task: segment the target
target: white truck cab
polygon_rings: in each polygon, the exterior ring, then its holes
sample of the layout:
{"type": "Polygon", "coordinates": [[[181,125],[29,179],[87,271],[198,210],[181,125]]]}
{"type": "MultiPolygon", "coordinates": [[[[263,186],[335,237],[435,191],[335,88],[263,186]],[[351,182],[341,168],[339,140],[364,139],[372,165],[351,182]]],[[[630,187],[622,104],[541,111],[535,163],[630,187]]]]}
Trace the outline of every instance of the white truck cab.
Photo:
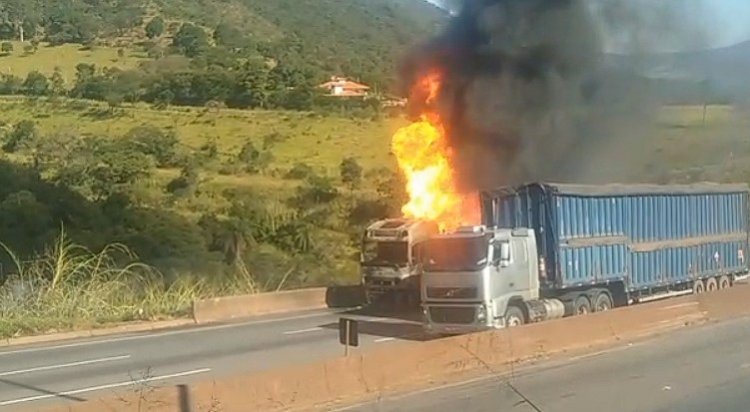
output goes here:
{"type": "Polygon", "coordinates": [[[473,226],[460,229],[453,233],[436,236],[425,244],[423,259],[422,297],[426,331],[436,334],[460,334],[522,324],[537,307],[546,312],[559,312],[559,318],[563,315],[562,302],[539,301],[539,263],[534,232],[530,229],[491,229],[481,226],[473,226]]]}

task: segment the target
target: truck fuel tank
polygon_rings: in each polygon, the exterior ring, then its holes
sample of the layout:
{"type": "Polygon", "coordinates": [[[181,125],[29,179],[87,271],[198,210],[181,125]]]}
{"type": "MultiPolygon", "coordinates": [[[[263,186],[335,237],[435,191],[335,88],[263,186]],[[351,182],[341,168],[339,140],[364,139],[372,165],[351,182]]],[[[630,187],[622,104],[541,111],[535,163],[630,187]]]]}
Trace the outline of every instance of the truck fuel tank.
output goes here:
{"type": "Polygon", "coordinates": [[[554,319],[562,318],[565,314],[565,307],[563,302],[557,299],[544,299],[540,300],[533,300],[524,302],[526,306],[529,319],[528,319],[530,323],[539,322],[554,319]]]}

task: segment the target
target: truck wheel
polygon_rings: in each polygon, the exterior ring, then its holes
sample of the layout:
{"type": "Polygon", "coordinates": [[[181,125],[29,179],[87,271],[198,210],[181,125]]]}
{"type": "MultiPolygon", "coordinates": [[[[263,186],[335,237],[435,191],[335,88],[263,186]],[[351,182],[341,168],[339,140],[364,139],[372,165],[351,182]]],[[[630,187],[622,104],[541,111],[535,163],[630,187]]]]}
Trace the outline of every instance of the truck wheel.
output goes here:
{"type": "Polygon", "coordinates": [[[602,292],[596,297],[593,310],[596,312],[601,312],[611,310],[613,306],[613,302],[608,293],[602,292]]]}
{"type": "Polygon", "coordinates": [[[710,278],[706,280],[706,284],[705,286],[706,292],[712,292],[717,290],[718,288],[717,280],[714,278],[710,278]]]}
{"type": "Polygon", "coordinates": [[[730,287],[731,287],[731,283],[729,277],[725,275],[719,278],[718,283],[718,288],[721,289],[726,289],[730,287]]]}
{"type": "Polygon", "coordinates": [[[511,305],[506,309],[505,320],[506,327],[514,327],[523,325],[525,322],[524,315],[522,310],[516,306],[511,305]]]}
{"type": "Polygon", "coordinates": [[[573,310],[573,315],[585,315],[591,313],[592,310],[590,301],[585,295],[581,295],[576,298],[574,303],[573,310]]]}
{"type": "Polygon", "coordinates": [[[693,288],[693,293],[696,294],[703,294],[705,291],[705,287],[703,282],[701,279],[697,279],[694,281],[693,288]]]}

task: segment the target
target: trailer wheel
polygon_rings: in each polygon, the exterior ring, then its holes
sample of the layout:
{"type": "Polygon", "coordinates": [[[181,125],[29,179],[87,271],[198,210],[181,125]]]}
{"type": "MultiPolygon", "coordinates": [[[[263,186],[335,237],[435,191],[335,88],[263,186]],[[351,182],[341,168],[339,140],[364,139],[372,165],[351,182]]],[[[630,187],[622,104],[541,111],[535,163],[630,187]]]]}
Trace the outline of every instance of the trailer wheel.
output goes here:
{"type": "Polygon", "coordinates": [[[523,311],[518,307],[514,305],[511,305],[506,308],[505,321],[506,327],[511,327],[522,326],[525,322],[523,311]]]}
{"type": "Polygon", "coordinates": [[[703,294],[705,291],[705,287],[703,282],[701,279],[697,279],[694,281],[693,288],[693,293],[696,294],[703,294]]]}
{"type": "Polygon", "coordinates": [[[706,285],[705,286],[706,292],[713,292],[717,290],[718,286],[716,278],[710,278],[705,281],[706,285]]]}
{"type": "Polygon", "coordinates": [[[731,283],[729,277],[725,275],[719,278],[718,283],[718,288],[721,289],[726,289],[731,287],[731,283]]]}
{"type": "Polygon", "coordinates": [[[573,310],[574,315],[585,315],[591,313],[592,310],[590,301],[585,295],[581,295],[576,298],[574,303],[573,310]]]}
{"type": "Polygon", "coordinates": [[[600,292],[595,300],[593,311],[595,312],[601,312],[611,310],[613,306],[613,302],[608,293],[604,292],[600,292]]]}

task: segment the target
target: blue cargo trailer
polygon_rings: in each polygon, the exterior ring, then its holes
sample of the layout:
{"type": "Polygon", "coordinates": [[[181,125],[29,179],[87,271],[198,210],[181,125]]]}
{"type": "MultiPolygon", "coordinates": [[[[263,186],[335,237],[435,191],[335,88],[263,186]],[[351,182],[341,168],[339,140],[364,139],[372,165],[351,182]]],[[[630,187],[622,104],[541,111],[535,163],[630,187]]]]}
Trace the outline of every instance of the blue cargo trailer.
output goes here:
{"type": "Polygon", "coordinates": [[[528,227],[534,229],[544,272],[542,276],[541,287],[548,290],[559,290],[619,282],[628,294],[637,297],[657,289],[682,289],[696,279],[708,279],[719,275],[746,274],[750,265],[745,257],[750,231],[748,223],[748,186],[739,184],[717,184],[705,183],[690,185],[612,185],[532,184],[482,194],[484,225],[504,228],[528,227]]]}
{"type": "Polygon", "coordinates": [[[536,183],[481,193],[482,225],[462,228],[454,233],[441,234],[428,240],[423,249],[421,293],[427,331],[435,333],[459,333],[508,326],[606,310],[616,307],[672,295],[706,292],[731,287],[737,278],[748,275],[748,197],[750,190],[747,185],[702,184],[688,185],[584,185],[536,183]]]}

